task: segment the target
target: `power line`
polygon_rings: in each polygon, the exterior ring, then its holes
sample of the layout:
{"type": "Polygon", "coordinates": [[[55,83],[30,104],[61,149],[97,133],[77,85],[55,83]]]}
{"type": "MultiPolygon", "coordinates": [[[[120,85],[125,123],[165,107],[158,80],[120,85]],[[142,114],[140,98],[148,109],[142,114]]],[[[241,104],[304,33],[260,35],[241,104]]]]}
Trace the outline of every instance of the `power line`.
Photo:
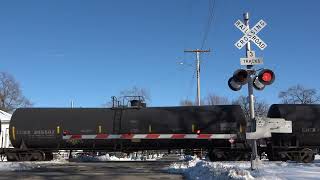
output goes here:
{"type": "MultiPolygon", "coordinates": [[[[184,16],[185,18],[183,20],[183,25],[189,25],[189,22],[193,15],[193,8],[195,1],[191,0],[187,0],[185,4],[186,4],[186,8],[184,16]]],[[[184,32],[184,36],[183,41],[184,49],[186,49],[188,45],[189,42],[187,37],[189,36],[189,32],[185,30],[187,28],[182,26],[183,27],[182,32],[184,32]]]]}
{"type": "Polygon", "coordinates": [[[202,42],[201,49],[203,49],[207,40],[209,32],[210,32],[210,28],[212,23],[213,23],[214,16],[215,0],[209,0],[209,12],[207,24],[205,28],[204,34],[202,42]]]}
{"type": "MultiPolygon", "coordinates": [[[[201,103],[200,96],[200,53],[206,53],[211,51],[209,50],[203,50],[203,48],[207,40],[210,29],[212,23],[214,18],[214,14],[215,0],[209,0],[209,12],[208,21],[204,31],[204,34],[201,46],[201,49],[190,50],[186,50],[183,52],[195,53],[196,55],[196,69],[197,85],[197,104],[199,107],[201,103]]],[[[193,74],[192,83],[194,79],[195,78],[193,74]]],[[[190,83],[192,87],[192,85],[194,84],[190,83]]]]}

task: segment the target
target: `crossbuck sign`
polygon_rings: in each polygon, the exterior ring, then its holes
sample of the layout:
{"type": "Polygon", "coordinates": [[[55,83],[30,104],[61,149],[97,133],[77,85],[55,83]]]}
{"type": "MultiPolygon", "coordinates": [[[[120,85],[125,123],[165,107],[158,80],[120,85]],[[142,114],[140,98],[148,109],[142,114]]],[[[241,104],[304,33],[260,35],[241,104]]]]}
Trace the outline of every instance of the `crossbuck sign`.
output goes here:
{"type": "Polygon", "coordinates": [[[262,20],[259,21],[254,27],[250,29],[243,23],[239,20],[238,19],[234,25],[240,30],[244,33],[244,35],[240,40],[235,43],[235,46],[239,49],[240,49],[244,46],[250,41],[254,42],[258,47],[262,50],[267,47],[267,44],[260,38],[256,35],[268,24],[262,20]]]}

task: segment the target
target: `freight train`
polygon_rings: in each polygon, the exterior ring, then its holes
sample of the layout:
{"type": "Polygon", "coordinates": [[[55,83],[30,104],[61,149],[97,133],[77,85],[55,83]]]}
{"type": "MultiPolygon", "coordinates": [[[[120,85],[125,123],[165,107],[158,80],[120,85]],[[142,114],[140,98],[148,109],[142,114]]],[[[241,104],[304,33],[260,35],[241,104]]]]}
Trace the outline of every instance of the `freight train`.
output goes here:
{"type": "MultiPolygon", "coordinates": [[[[219,160],[249,160],[251,148],[246,139],[246,119],[240,106],[234,105],[196,106],[166,107],[147,107],[139,100],[132,100],[129,106],[114,106],[110,108],[20,108],[15,111],[10,122],[10,139],[14,148],[1,150],[0,154],[5,155],[9,161],[34,160],[51,160],[53,157],[52,153],[59,150],[70,150],[101,151],[105,152],[112,151],[131,152],[139,150],[184,149],[188,150],[201,149],[207,150],[209,158],[214,161],[219,160]]],[[[319,151],[320,140],[319,135],[320,122],[319,120],[320,106],[272,105],[269,111],[269,117],[291,119],[295,125],[293,134],[274,134],[272,138],[264,139],[264,143],[260,143],[259,152],[267,152],[270,160],[281,160],[292,159],[310,162],[319,151]],[[296,115],[306,111],[310,116],[296,115]],[[295,140],[296,144],[288,143],[295,140]]]]}

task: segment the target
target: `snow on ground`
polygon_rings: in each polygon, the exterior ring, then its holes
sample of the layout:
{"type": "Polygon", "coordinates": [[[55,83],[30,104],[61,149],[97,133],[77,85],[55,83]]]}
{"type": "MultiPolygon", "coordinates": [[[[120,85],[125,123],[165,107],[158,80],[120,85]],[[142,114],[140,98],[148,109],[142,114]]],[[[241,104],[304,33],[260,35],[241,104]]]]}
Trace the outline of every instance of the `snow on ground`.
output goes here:
{"type": "Polygon", "coordinates": [[[256,179],[263,180],[261,179],[269,180],[280,179],[278,180],[287,179],[301,180],[308,179],[306,180],[320,179],[320,156],[317,154],[316,159],[313,163],[306,164],[302,163],[288,162],[276,162],[262,161],[261,164],[257,170],[253,171],[250,170],[250,162],[211,162],[199,159],[195,157],[188,161],[184,162],[172,163],[168,169],[167,169],[169,173],[175,173],[182,174],[188,179],[206,180],[225,179],[232,179],[247,180],[256,179]]]}
{"type": "MultiPolygon", "coordinates": [[[[57,156],[57,158],[51,161],[36,161],[32,162],[28,161],[24,162],[0,162],[0,171],[25,171],[48,166],[52,165],[61,164],[65,164],[69,162],[70,161],[68,161],[62,157],[57,156]]],[[[164,154],[143,155],[139,153],[133,153],[135,154],[130,154],[130,156],[122,158],[119,158],[115,156],[111,156],[108,154],[100,156],[91,156],[82,154],[75,158],[74,161],[81,162],[90,162],[111,161],[140,161],[144,160],[149,161],[154,161],[161,158],[164,154]]]]}
{"type": "Polygon", "coordinates": [[[108,154],[99,156],[94,156],[90,155],[82,154],[72,159],[72,161],[81,162],[91,162],[110,161],[149,161],[154,161],[159,159],[164,155],[162,154],[144,155],[137,153],[130,154],[130,155],[126,157],[118,157],[111,155],[108,154]]]}
{"type": "Polygon", "coordinates": [[[23,162],[0,162],[0,171],[24,171],[33,169],[38,168],[42,168],[40,167],[47,166],[53,164],[64,164],[69,162],[64,159],[59,158],[51,161],[43,161],[33,162],[29,161],[23,162]]]}

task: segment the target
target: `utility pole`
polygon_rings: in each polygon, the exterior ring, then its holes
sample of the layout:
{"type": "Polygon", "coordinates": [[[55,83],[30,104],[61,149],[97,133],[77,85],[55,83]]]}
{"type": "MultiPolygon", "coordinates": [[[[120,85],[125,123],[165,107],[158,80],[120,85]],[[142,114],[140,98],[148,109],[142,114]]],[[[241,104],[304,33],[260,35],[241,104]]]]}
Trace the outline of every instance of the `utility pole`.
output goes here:
{"type": "Polygon", "coordinates": [[[203,50],[198,49],[194,50],[186,50],[183,52],[187,52],[196,53],[196,66],[197,82],[197,104],[199,107],[201,103],[200,96],[200,53],[203,53],[210,52],[210,50],[203,50]]]}

